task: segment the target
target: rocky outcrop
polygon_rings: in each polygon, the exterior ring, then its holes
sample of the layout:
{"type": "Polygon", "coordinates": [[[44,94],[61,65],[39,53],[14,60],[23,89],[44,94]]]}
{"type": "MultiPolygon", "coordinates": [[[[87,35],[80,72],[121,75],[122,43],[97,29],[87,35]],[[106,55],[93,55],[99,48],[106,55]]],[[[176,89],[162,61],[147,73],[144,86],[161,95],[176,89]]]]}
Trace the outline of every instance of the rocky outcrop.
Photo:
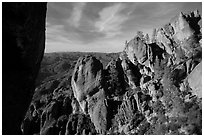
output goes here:
{"type": "Polygon", "coordinates": [[[86,56],[78,59],[75,68],[73,72],[72,81],[71,80],[73,92],[75,97],[79,103],[82,110],[84,114],[89,114],[93,123],[94,123],[96,130],[101,134],[105,134],[106,128],[106,123],[107,107],[105,97],[105,93],[102,86],[103,78],[102,70],[103,72],[103,66],[99,60],[98,60],[94,57],[90,56],[86,56]]]}
{"type": "Polygon", "coordinates": [[[27,109],[31,100],[32,95],[35,87],[35,80],[38,73],[41,61],[44,53],[45,43],[45,29],[46,7],[46,3],[2,3],[2,54],[3,52],[2,61],[3,71],[2,75],[3,79],[2,100],[3,98],[2,111],[2,134],[21,134],[20,126],[27,109]]]}
{"type": "Polygon", "coordinates": [[[117,96],[122,95],[126,92],[127,84],[127,77],[125,75],[125,71],[123,69],[122,65],[122,61],[120,58],[116,58],[118,59],[111,60],[106,67],[104,71],[105,73],[104,72],[106,84],[104,86],[109,88],[105,89],[107,90],[107,94],[110,96],[117,96]]]}
{"type": "Polygon", "coordinates": [[[117,119],[119,126],[123,126],[124,125],[128,123],[126,122],[130,122],[130,121],[136,112],[140,112],[139,111],[140,108],[138,107],[139,105],[136,99],[135,98],[135,93],[127,92],[126,93],[124,96],[122,104],[121,104],[119,109],[118,112],[118,119],[117,119]]]}
{"type": "Polygon", "coordinates": [[[179,63],[181,61],[186,57],[191,57],[195,49],[200,47],[199,39],[200,40],[201,38],[200,33],[200,27],[198,24],[199,20],[200,22],[201,17],[198,12],[199,11],[195,11],[188,14],[183,14],[182,12],[177,16],[171,20],[169,24],[167,24],[163,27],[157,30],[156,37],[156,43],[166,50],[169,54],[174,56],[176,59],[175,63],[179,63]]]}
{"type": "Polygon", "coordinates": [[[42,135],[45,134],[43,135],[50,134],[54,134],[56,129],[55,127],[57,120],[60,110],[60,108],[58,102],[52,102],[47,106],[46,107],[42,113],[41,118],[40,128],[41,128],[40,134],[42,135]]]}
{"type": "Polygon", "coordinates": [[[149,46],[138,36],[136,36],[136,37],[128,42],[125,46],[124,52],[126,53],[128,58],[134,63],[135,59],[136,60],[140,63],[142,64],[146,61],[147,61],[151,53],[149,46]]]}
{"type": "Polygon", "coordinates": [[[165,50],[160,47],[155,43],[146,44],[139,36],[137,36],[129,42],[127,44],[124,49],[123,54],[126,54],[127,58],[134,64],[137,65],[139,63],[141,65],[143,65],[150,69],[152,70],[150,71],[154,71],[153,67],[155,62],[156,57],[160,58],[158,59],[163,59],[164,57],[165,50]]]}
{"type": "Polygon", "coordinates": [[[165,25],[161,28],[156,29],[153,38],[152,38],[155,43],[145,43],[145,40],[144,40],[138,36],[126,43],[124,51],[127,55],[127,57],[134,63],[136,59],[139,63],[144,65],[152,69],[153,72],[152,66],[155,61],[154,62],[156,55],[160,58],[164,57],[165,56],[161,53],[167,53],[172,56],[172,60],[174,64],[178,64],[183,61],[187,58],[200,54],[201,50],[200,46],[201,46],[200,42],[201,36],[200,27],[198,24],[201,18],[197,10],[189,14],[185,14],[181,13],[170,21],[171,22],[165,25]],[[155,47],[157,47],[157,50],[155,50],[155,47]],[[160,52],[157,52],[159,48],[160,52]]]}
{"type": "MultiPolygon", "coordinates": [[[[146,41],[138,35],[130,41],[126,43],[125,48],[122,54],[121,53],[121,58],[125,59],[124,55],[135,65],[139,64],[139,71],[141,75],[139,86],[142,91],[135,94],[135,99],[138,104],[142,104],[137,107],[149,124],[162,125],[162,122],[156,123],[150,120],[154,117],[158,118],[157,122],[161,120],[167,122],[163,126],[163,128],[170,128],[165,126],[166,125],[171,125],[167,119],[171,119],[176,117],[178,119],[184,116],[191,121],[188,110],[185,110],[189,103],[195,102],[193,100],[197,100],[199,102],[199,98],[201,97],[201,79],[195,81],[195,77],[201,76],[201,67],[200,63],[202,59],[201,54],[202,54],[201,41],[201,36],[200,27],[198,23],[201,18],[197,10],[189,14],[185,14],[181,13],[170,21],[171,22],[160,28],[156,30],[153,39],[153,43],[146,43],[146,41]],[[150,96],[150,102],[144,101],[146,107],[141,107],[144,105],[141,101],[141,96],[139,97],[138,93],[141,93],[146,96],[150,96]],[[185,99],[185,102],[181,101],[185,99]],[[147,107],[147,110],[143,109],[147,107]],[[183,82],[185,80],[188,82],[183,82]]],[[[154,129],[154,133],[150,134],[158,134],[159,132],[163,134],[171,134],[166,131],[158,128],[158,131],[154,129]]],[[[193,119],[198,115],[200,115],[201,106],[196,109],[195,115],[193,114],[193,119]]],[[[128,76],[126,66],[124,61],[122,67],[123,65],[127,77],[128,76]]],[[[177,130],[177,134],[181,134],[181,132],[177,130]]],[[[196,126],[200,127],[199,121],[196,126]]],[[[200,134],[200,128],[197,133],[195,134],[200,134]]],[[[130,79],[133,75],[131,74],[128,78],[130,79]]],[[[191,124],[187,122],[186,124],[190,126],[191,124]]],[[[137,134],[136,130],[133,134],[137,134]]],[[[189,130],[186,134],[190,134],[189,130]]],[[[137,80],[131,80],[135,82],[137,80]]],[[[195,104],[195,106],[201,103],[195,104]]],[[[150,132],[151,130],[147,131],[150,132]]]]}
{"type": "Polygon", "coordinates": [[[80,106],[84,113],[87,113],[87,104],[88,106],[86,99],[90,97],[99,91],[99,87],[101,86],[102,76],[102,66],[101,62],[94,57],[88,56],[87,56],[83,58],[82,57],[78,59],[77,63],[74,70],[72,80],[72,86],[74,95],[78,102],[79,102],[80,106]]]}
{"type": "Polygon", "coordinates": [[[23,134],[54,134],[65,134],[66,124],[68,120],[69,115],[72,113],[74,108],[72,104],[73,93],[69,89],[69,85],[67,81],[67,77],[63,77],[64,79],[55,80],[46,82],[36,89],[32,99],[32,101],[27,112],[25,117],[22,123],[21,129],[23,134]]]}
{"type": "Polygon", "coordinates": [[[95,135],[96,133],[96,129],[95,131],[94,125],[91,121],[90,117],[86,116],[88,115],[80,114],[71,114],[69,117],[69,119],[66,126],[66,130],[65,135],[95,135]]]}
{"type": "Polygon", "coordinates": [[[202,62],[198,64],[189,75],[188,74],[187,80],[189,84],[189,86],[192,90],[192,93],[199,97],[200,98],[202,98],[202,76],[201,78],[202,74],[202,62]]]}
{"type": "Polygon", "coordinates": [[[108,112],[107,109],[108,107],[106,98],[105,93],[105,92],[102,88],[100,91],[95,94],[89,99],[88,104],[88,112],[91,118],[91,120],[94,124],[96,130],[98,134],[106,134],[108,124],[106,123],[108,123],[107,119],[108,115],[107,116],[108,112]]]}
{"type": "MultiPolygon", "coordinates": [[[[201,74],[202,59],[201,34],[197,25],[200,17],[196,11],[190,15],[181,14],[171,20],[171,22],[163,27],[156,30],[153,43],[147,39],[142,37],[141,33],[129,42],[126,42],[125,49],[119,56],[104,62],[107,58],[102,55],[99,58],[90,55],[82,56],[78,60],[74,60],[75,67],[72,65],[63,67],[64,62],[70,61],[65,54],[54,54],[54,57],[46,58],[48,66],[45,70],[57,72],[55,75],[45,78],[37,88],[22,125],[22,130],[24,134],[65,134],[69,135],[110,134],[119,135],[123,134],[140,135],[170,135],[174,134],[178,135],[183,134],[202,134],[202,119],[201,74]],[[103,59],[102,62],[98,58],[103,59]]],[[[46,66],[46,60],[43,64],[46,66]]]]}
{"type": "MultiPolygon", "coordinates": [[[[71,81],[75,63],[76,63],[79,56],[77,53],[62,53],[54,54],[50,53],[49,55],[45,54],[46,57],[43,59],[40,74],[40,76],[48,72],[50,76],[44,78],[40,77],[38,80],[40,85],[36,87],[31,103],[24,119],[22,123],[21,129],[24,134],[40,134],[63,135],[67,134],[71,135],[76,134],[94,134],[103,133],[106,129],[106,122],[100,122],[103,121],[107,121],[106,118],[107,113],[106,109],[104,109],[107,105],[104,94],[104,90],[100,88],[96,95],[95,93],[90,100],[87,99],[86,109],[90,107],[88,114],[84,114],[79,102],[74,96],[71,85],[71,81]],[[66,69],[61,67],[61,63],[70,61],[71,67],[66,69]],[[61,71],[55,71],[57,67],[61,71]]],[[[106,55],[100,54],[98,55],[101,59],[104,55],[109,57],[102,60],[109,60],[104,64],[108,64],[111,58],[115,56],[115,54],[104,54],[106,55]]],[[[91,69],[86,72],[90,73],[91,69]]],[[[87,54],[86,52],[81,55],[87,54]]],[[[100,83],[100,87],[103,87],[100,83]]],[[[90,55],[95,54],[94,52],[90,55]]],[[[89,67],[92,68],[92,66],[89,67]]]]}
{"type": "Polygon", "coordinates": [[[123,68],[125,74],[128,80],[128,82],[129,86],[133,88],[133,89],[139,86],[140,86],[140,80],[142,76],[140,72],[140,68],[138,67],[141,67],[141,64],[137,63],[135,66],[129,59],[123,59],[122,63],[121,64],[123,68]]]}

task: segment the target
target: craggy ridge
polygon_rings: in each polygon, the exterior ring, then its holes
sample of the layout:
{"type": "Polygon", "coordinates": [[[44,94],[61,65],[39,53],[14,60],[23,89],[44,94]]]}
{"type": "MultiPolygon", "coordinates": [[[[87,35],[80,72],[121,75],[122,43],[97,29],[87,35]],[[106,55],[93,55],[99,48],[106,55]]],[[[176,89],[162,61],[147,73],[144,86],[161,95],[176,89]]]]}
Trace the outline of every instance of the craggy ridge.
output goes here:
{"type": "Polygon", "coordinates": [[[124,45],[124,49],[121,53],[113,54],[103,54],[91,53],[80,57],[70,53],[45,54],[37,82],[38,86],[35,90],[32,100],[21,127],[23,134],[42,134],[91,135],[95,134],[134,135],[173,135],[177,135],[202,134],[202,82],[201,78],[202,70],[202,37],[201,28],[198,23],[202,19],[198,11],[193,11],[188,14],[180,13],[168,23],[162,27],[154,30],[151,40],[145,38],[141,32],[124,45]]]}

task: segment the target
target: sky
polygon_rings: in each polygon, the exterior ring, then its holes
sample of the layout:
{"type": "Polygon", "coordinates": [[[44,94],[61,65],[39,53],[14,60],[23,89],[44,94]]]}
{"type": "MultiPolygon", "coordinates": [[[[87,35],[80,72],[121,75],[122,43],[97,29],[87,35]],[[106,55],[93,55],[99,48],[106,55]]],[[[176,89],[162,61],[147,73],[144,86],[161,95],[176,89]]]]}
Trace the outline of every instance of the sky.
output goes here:
{"type": "Polygon", "coordinates": [[[74,51],[85,52],[104,52],[108,53],[113,52],[121,52],[124,48],[125,40],[129,41],[136,36],[137,31],[143,31],[145,35],[147,32],[151,38],[151,34],[154,28],[158,28],[169,22],[171,18],[175,17],[177,15],[181,12],[186,13],[198,9],[202,14],[202,4],[197,2],[194,3],[190,2],[185,3],[181,2],[177,3],[145,2],[146,3],[139,2],[123,3],[101,2],[87,2],[89,3],[79,2],[74,3],[72,2],[61,2],[57,3],[51,2],[48,5],[46,23],[46,47],[45,52],[70,52],[74,51]]]}

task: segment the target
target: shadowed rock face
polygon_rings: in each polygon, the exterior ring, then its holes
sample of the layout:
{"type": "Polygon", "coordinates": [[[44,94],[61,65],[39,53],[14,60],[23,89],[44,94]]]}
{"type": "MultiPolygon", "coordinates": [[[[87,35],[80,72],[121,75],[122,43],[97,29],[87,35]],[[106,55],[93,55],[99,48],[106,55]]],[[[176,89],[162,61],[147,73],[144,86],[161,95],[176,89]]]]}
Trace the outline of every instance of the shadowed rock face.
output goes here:
{"type": "Polygon", "coordinates": [[[124,74],[124,71],[122,67],[122,59],[121,61],[118,57],[117,59],[113,60],[110,61],[106,67],[105,72],[106,82],[105,86],[108,87],[107,90],[107,95],[112,96],[110,95],[115,96],[123,95],[125,93],[127,85],[127,79],[124,74]]]}
{"type": "Polygon", "coordinates": [[[2,59],[3,73],[3,94],[2,125],[3,125],[2,130],[3,134],[21,134],[20,126],[26,111],[29,105],[35,85],[35,81],[40,65],[44,53],[45,41],[45,29],[46,7],[46,3],[2,3],[2,30],[3,28],[2,37],[2,51],[3,55],[2,59]]]}

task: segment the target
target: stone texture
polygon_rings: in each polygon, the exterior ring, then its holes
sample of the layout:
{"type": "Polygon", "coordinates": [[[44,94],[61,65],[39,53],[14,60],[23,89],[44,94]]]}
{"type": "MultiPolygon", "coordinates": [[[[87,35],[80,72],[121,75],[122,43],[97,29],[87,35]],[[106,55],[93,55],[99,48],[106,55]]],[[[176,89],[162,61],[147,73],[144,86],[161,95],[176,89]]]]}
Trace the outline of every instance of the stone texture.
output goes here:
{"type": "Polygon", "coordinates": [[[192,89],[192,93],[199,97],[200,98],[202,98],[202,76],[201,78],[202,74],[202,62],[198,64],[189,75],[188,74],[187,80],[191,89],[192,89]]]}
{"type": "Polygon", "coordinates": [[[41,128],[40,134],[43,135],[49,134],[51,135],[55,133],[56,128],[55,125],[56,127],[56,122],[60,112],[60,107],[58,102],[51,102],[44,110],[42,113],[41,118],[40,128],[41,128]]]}
{"type": "Polygon", "coordinates": [[[139,63],[143,63],[147,60],[150,53],[148,45],[142,41],[140,37],[138,36],[136,36],[136,37],[128,42],[125,47],[124,51],[127,55],[129,59],[130,59],[133,63],[135,59],[138,60],[139,63]]]}
{"type": "Polygon", "coordinates": [[[92,96],[88,102],[88,112],[91,118],[91,120],[94,124],[95,128],[97,132],[97,133],[102,134],[106,134],[107,128],[107,122],[108,124],[107,117],[108,117],[107,114],[108,113],[107,110],[108,104],[107,106],[107,101],[105,96],[105,92],[102,88],[101,90],[92,96]]]}
{"type": "Polygon", "coordinates": [[[89,114],[94,125],[98,133],[103,134],[105,133],[106,129],[106,114],[107,116],[105,101],[105,93],[103,89],[101,89],[103,84],[102,83],[103,78],[102,77],[102,73],[103,67],[100,61],[95,58],[95,57],[90,56],[86,56],[78,59],[78,60],[75,67],[72,78],[72,86],[75,98],[76,98],[79,103],[83,113],[85,114],[89,114]]]}
{"type": "Polygon", "coordinates": [[[84,113],[87,113],[87,103],[86,99],[92,96],[99,91],[99,87],[101,86],[102,76],[102,70],[103,68],[101,62],[94,57],[90,56],[86,56],[83,58],[84,57],[79,58],[77,62],[73,73],[72,80],[72,86],[75,98],[76,98],[80,105],[84,113]]]}
{"type": "Polygon", "coordinates": [[[66,130],[65,135],[92,135],[96,134],[96,131],[92,122],[91,121],[89,116],[82,114],[71,114],[69,117],[69,119],[66,126],[66,130]]]}
{"type": "Polygon", "coordinates": [[[140,72],[140,70],[138,66],[140,65],[141,66],[139,63],[134,65],[129,59],[123,59],[122,64],[121,62],[124,72],[125,73],[128,80],[129,86],[133,88],[135,88],[140,85],[140,80],[142,76],[140,72]]]}
{"type": "Polygon", "coordinates": [[[157,30],[156,37],[156,41],[158,44],[163,46],[167,52],[168,53],[177,57],[177,62],[179,62],[178,58],[179,59],[185,56],[189,58],[194,51],[194,49],[200,46],[200,42],[198,41],[202,38],[197,34],[200,34],[200,27],[198,24],[201,18],[199,15],[198,11],[194,11],[189,14],[183,14],[182,12],[171,20],[169,24],[167,24],[163,27],[157,30]],[[181,56],[181,52],[183,52],[182,54],[181,56]]]}

